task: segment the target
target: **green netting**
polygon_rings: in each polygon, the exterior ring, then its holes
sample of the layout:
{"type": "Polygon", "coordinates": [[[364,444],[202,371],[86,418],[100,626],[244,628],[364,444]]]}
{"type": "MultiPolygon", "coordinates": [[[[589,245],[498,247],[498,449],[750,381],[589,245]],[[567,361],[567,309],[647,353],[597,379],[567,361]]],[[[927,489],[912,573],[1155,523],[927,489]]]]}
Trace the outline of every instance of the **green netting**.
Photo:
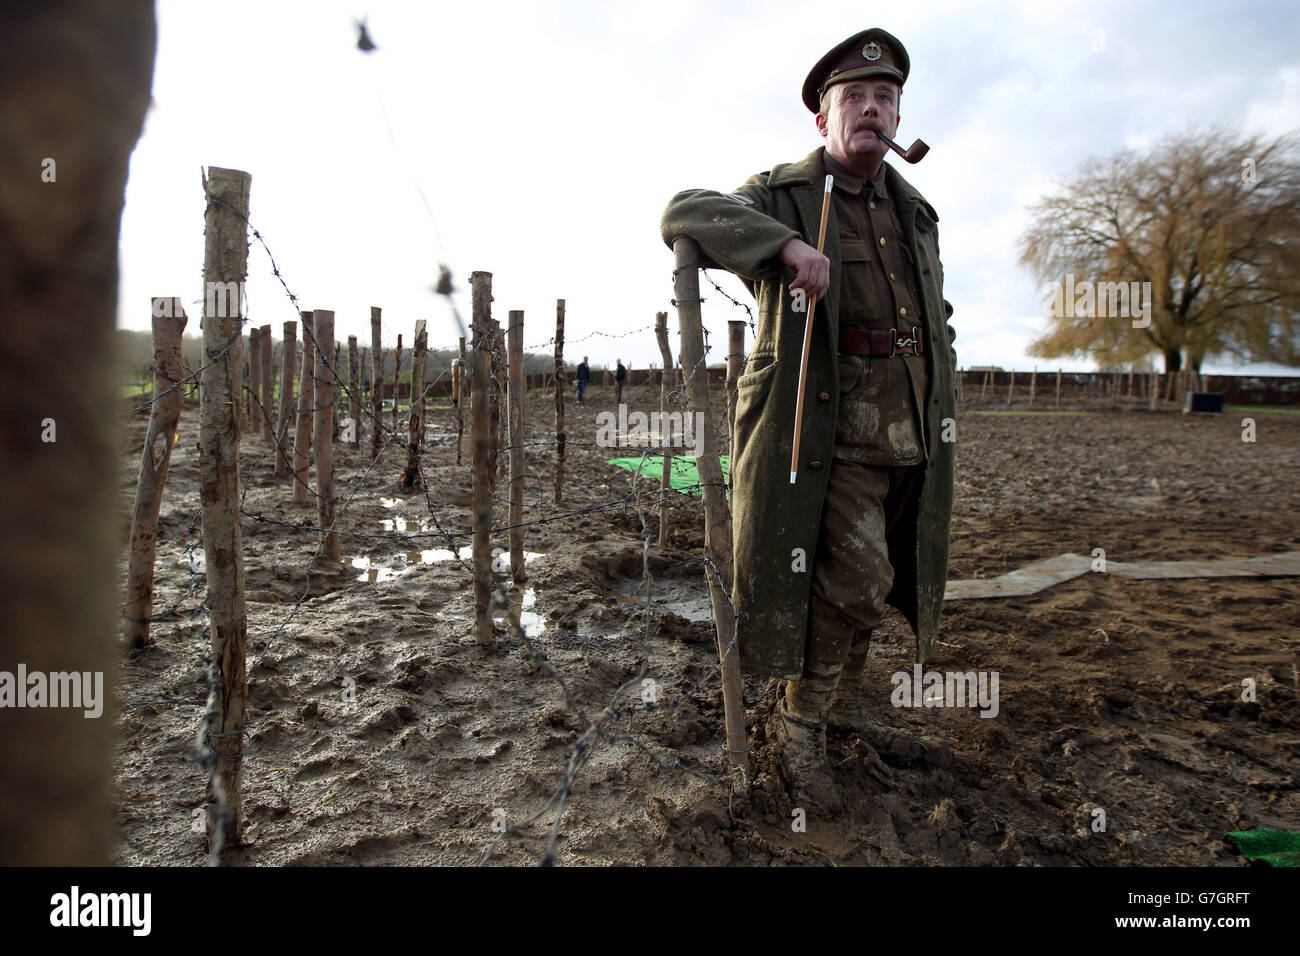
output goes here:
{"type": "Polygon", "coordinates": [[[1293,867],[1300,866],[1300,832],[1275,830],[1264,828],[1256,828],[1248,831],[1235,831],[1226,833],[1224,837],[1234,844],[1240,853],[1249,860],[1280,867],[1293,867]]]}
{"type": "MultiPolygon", "coordinates": [[[[674,456],[671,460],[670,487],[696,495],[702,494],[702,489],[698,487],[699,480],[695,457],[674,456]]],[[[640,457],[617,458],[608,460],[607,463],[635,473],[639,471],[642,476],[656,480],[661,478],[663,460],[662,455],[644,459],[640,457]]],[[[721,455],[720,460],[724,481],[728,481],[729,467],[729,456],[721,455]]]]}

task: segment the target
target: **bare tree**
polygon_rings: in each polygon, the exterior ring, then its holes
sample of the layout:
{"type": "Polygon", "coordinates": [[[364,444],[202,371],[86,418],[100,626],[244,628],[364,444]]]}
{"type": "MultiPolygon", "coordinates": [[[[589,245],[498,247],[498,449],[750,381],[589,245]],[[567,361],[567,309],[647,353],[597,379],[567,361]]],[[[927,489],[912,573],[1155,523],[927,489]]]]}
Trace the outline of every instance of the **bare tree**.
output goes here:
{"type": "Polygon", "coordinates": [[[1159,351],[1168,373],[1187,365],[1199,371],[1203,359],[1214,355],[1300,366],[1300,134],[1293,133],[1268,141],[1216,128],[1171,136],[1143,154],[1131,150],[1085,164],[1078,177],[1031,207],[1033,222],[1020,239],[1020,262],[1054,289],[1050,329],[1030,346],[1030,354],[1045,358],[1096,352],[1104,363],[1133,363],[1159,351]],[[1079,290],[1077,308],[1069,301],[1071,290],[1079,290]],[[1146,297],[1139,310],[1132,296],[1146,297]]]}

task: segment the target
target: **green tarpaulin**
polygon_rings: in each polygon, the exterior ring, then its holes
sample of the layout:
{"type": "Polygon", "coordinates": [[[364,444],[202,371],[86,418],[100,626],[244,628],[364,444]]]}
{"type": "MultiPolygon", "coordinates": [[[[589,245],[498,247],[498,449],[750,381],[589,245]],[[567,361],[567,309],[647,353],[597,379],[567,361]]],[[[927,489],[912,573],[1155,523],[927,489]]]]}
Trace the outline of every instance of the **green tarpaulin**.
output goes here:
{"type": "MultiPolygon", "coordinates": [[[[671,461],[670,486],[675,489],[698,495],[702,494],[702,489],[698,487],[699,481],[695,457],[675,456],[671,461]]],[[[661,478],[663,459],[660,455],[643,459],[642,457],[609,459],[607,463],[635,473],[639,471],[642,476],[657,480],[661,478]]],[[[729,456],[719,455],[724,482],[728,480],[729,468],[729,456]]]]}

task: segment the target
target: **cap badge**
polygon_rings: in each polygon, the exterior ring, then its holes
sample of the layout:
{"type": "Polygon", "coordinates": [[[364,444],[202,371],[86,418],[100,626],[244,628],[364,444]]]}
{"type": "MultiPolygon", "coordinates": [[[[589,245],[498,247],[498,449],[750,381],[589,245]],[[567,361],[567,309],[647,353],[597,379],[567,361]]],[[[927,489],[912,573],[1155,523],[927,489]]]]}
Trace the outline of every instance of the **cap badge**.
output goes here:
{"type": "Polygon", "coordinates": [[[879,60],[882,54],[881,46],[875,41],[871,41],[865,45],[862,51],[862,55],[868,60],[873,61],[879,60]]]}

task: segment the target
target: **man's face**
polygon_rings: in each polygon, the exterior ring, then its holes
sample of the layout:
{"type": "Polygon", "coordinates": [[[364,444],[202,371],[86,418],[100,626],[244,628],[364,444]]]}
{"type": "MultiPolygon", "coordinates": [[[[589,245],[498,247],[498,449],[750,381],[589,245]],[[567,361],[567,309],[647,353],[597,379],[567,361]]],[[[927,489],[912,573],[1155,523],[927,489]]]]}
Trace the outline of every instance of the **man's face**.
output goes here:
{"type": "Polygon", "coordinates": [[[869,77],[834,85],[828,90],[828,113],[818,113],[816,120],[819,131],[826,140],[826,149],[836,160],[851,168],[863,166],[877,167],[889,148],[872,131],[879,129],[892,139],[899,123],[899,86],[886,78],[869,77]]]}

